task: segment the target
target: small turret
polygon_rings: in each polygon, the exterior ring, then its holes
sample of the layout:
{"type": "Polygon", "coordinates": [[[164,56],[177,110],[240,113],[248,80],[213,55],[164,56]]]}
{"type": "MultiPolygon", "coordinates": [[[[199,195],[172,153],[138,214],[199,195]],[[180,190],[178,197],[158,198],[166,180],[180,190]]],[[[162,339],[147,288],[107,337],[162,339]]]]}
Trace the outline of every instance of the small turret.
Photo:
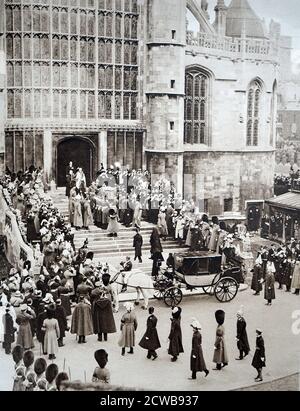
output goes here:
{"type": "Polygon", "coordinates": [[[227,13],[228,7],[225,5],[224,0],[218,0],[217,4],[214,10],[215,10],[215,18],[214,27],[216,31],[219,36],[225,36],[226,28],[226,23],[227,13]]]}

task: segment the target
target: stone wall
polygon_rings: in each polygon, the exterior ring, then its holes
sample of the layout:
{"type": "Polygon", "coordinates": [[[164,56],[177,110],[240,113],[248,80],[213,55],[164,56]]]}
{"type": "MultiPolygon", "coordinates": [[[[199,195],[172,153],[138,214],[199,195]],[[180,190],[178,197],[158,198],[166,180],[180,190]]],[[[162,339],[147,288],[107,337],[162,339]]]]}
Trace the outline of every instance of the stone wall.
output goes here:
{"type": "Polygon", "coordinates": [[[200,199],[200,208],[206,201],[207,207],[206,211],[212,214],[223,214],[224,210],[224,200],[233,199],[233,206],[231,211],[236,212],[243,212],[245,209],[245,201],[250,200],[262,200],[271,198],[273,194],[274,158],[274,152],[249,153],[203,152],[196,153],[184,153],[184,191],[186,196],[192,196],[198,203],[200,199]]]}

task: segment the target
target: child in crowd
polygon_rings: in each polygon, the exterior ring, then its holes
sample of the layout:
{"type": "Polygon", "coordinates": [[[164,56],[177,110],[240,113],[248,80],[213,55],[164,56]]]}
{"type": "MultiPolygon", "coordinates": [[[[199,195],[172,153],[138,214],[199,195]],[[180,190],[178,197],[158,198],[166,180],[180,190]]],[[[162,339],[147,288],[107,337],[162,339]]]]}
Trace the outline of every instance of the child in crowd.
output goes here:
{"type": "Polygon", "coordinates": [[[100,367],[96,367],[93,374],[92,381],[94,383],[105,383],[109,384],[110,382],[110,373],[108,369],[106,367],[108,360],[108,355],[106,351],[102,349],[98,349],[94,354],[95,359],[100,367]]]}
{"type": "Polygon", "coordinates": [[[46,391],[57,391],[56,385],[55,381],[58,374],[58,368],[56,364],[51,364],[47,367],[46,372],[46,378],[47,382],[46,391]]]}

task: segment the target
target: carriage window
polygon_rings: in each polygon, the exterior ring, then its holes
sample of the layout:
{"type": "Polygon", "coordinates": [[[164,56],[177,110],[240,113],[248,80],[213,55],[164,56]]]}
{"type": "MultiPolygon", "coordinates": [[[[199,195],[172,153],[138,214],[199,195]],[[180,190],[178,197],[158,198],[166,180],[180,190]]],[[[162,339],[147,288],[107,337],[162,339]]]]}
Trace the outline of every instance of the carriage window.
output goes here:
{"type": "Polygon", "coordinates": [[[198,259],[194,258],[196,259],[185,259],[181,268],[181,272],[185,275],[190,275],[188,276],[194,275],[208,274],[208,258],[198,259]]]}

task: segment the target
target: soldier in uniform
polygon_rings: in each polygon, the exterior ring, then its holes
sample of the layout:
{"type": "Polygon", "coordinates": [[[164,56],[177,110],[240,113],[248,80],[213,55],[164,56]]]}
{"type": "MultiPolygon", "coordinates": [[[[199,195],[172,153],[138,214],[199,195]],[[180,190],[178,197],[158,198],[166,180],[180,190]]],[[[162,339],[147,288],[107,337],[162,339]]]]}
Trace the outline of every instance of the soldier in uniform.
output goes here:
{"type": "Polygon", "coordinates": [[[262,332],[259,328],[256,331],[257,338],[256,336],[256,350],[253,358],[252,365],[257,371],[258,373],[257,377],[255,379],[256,382],[260,382],[263,381],[262,372],[262,368],[266,366],[265,349],[263,336],[262,338],[262,332]]]}

